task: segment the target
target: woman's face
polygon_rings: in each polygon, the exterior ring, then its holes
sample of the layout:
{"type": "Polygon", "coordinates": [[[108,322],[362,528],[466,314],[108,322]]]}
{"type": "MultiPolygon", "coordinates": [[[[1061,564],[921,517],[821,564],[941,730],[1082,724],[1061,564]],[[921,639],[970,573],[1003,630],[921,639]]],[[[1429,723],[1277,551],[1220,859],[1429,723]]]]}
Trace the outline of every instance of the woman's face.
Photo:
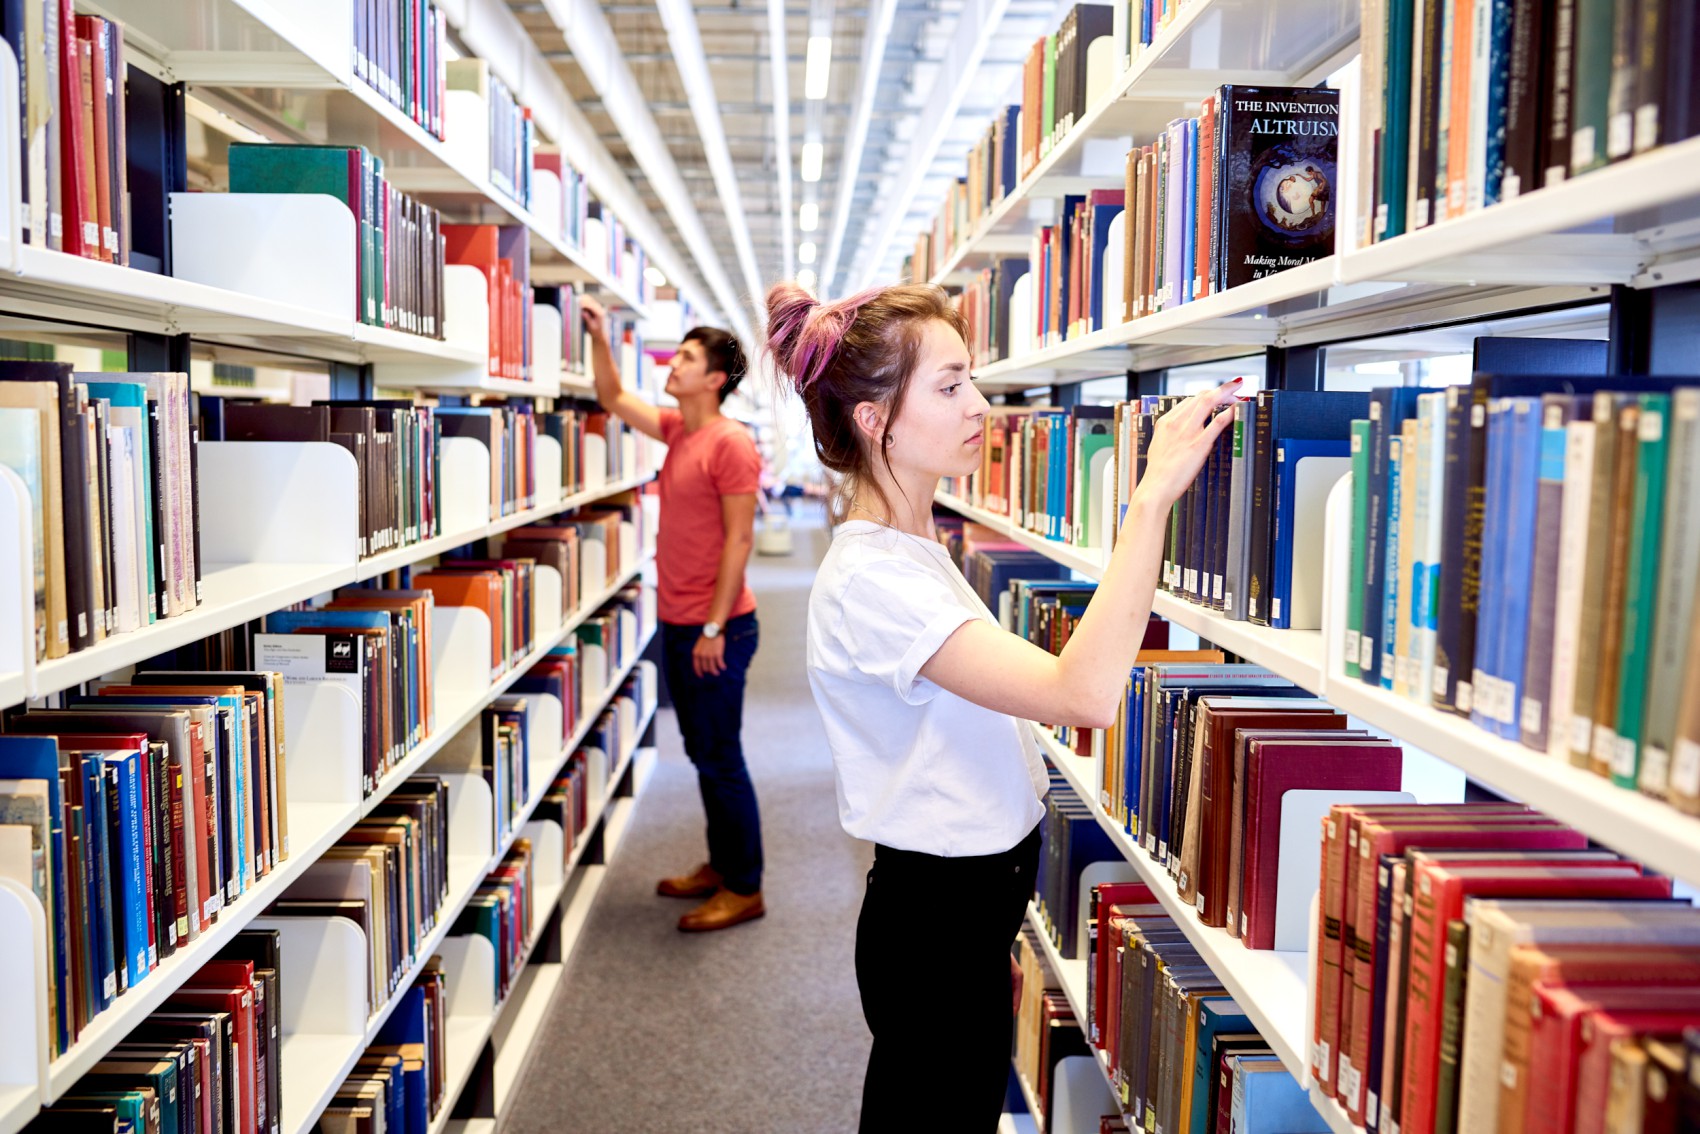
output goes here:
{"type": "Polygon", "coordinates": [[[930,476],[955,478],[980,469],[984,417],[989,404],[970,379],[968,350],[957,332],[942,320],[931,320],[923,331],[916,370],[908,385],[886,451],[895,472],[910,470],[930,476]]]}

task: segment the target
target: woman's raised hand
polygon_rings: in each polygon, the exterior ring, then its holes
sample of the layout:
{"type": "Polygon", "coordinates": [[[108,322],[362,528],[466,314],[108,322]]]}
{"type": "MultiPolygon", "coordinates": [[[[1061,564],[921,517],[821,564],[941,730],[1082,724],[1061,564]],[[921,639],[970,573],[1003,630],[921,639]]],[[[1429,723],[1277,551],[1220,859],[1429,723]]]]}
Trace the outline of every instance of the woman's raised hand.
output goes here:
{"type": "Polygon", "coordinates": [[[1146,467],[1136,491],[1152,493],[1155,502],[1165,508],[1173,504],[1195,480],[1221,433],[1233,420],[1232,406],[1238,398],[1244,379],[1235,378],[1211,391],[1191,396],[1158,419],[1147,456],[1146,467]]]}

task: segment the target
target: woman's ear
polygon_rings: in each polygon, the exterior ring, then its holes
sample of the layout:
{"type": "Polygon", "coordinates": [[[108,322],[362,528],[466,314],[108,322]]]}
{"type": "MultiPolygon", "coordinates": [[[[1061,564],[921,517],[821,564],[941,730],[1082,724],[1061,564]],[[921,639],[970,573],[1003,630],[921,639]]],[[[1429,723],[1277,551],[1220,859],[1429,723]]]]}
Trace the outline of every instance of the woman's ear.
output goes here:
{"type": "Polygon", "coordinates": [[[884,408],[872,402],[861,402],[855,408],[852,415],[859,433],[868,442],[877,447],[881,444],[885,431],[886,414],[884,408]]]}

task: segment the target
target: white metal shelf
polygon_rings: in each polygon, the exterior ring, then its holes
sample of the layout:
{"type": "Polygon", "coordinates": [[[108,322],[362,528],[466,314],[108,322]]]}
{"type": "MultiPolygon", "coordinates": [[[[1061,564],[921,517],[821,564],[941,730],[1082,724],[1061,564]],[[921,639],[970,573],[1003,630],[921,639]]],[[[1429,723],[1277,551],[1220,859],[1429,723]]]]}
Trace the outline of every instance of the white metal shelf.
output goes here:
{"type": "MultiPolygon", "coordinates": [[[[289,884],[362,817],[371,813],[397,786],[426,763],[451,737],[523,674],[525,670],[593,613],[617,588],[611,588],[578,610],[548,642],[453,715],[450,722],[420,744],[358,805],[294,804],[289,807],[291,852],[273,871],[222,911],[219,921],[193,942],[181,948],[88,1025],[72,1048],[49,1064],[48,1098],[57,1099],[225,944],[287,888],[289,884]]],[[[641,563],[633,568],[628,579],[641,570],[641,563]]]]}
{"type": "Polygon", "coordinates": [[[22,675],[0,677],[0,708],[77,685],[312,597],[410,565],[459,546],[639,487],[654,477],[650,472],[573,494],[553,504],[401,548],[349,565],[252,563],[212,567],[202,579],[204,600],[193,610],[105,640],[86,649],[37,665],[32,692],[22,675]]]}
{"type": "Polygon", "coordinates": [[[1057,768],[1130,864],[1150,888],[1288,1070],[1302,1082],[1306,1081],[1308,1040],[1307,1002],[1308,960],[1307,953],[1247,949],[1235,936],[1200,923],[1192,905],[1182,899],[1167,871],[1152,860],[1119,823],[1109,816],[1097,799],[1097,786],[1086,782],[1094,761],[1072,753],[1037,723],[1032,727],[1050,763],[1057,768]]]}
{"type": "MultiPolygon", "coordinates": [[[[312,1037],[314,1054],[298,1056],[312,1071],[299,1074],[299,1065],[293,1067],[286,1047],[283,1068],[286,1101],[301,1096],[304,1085],[317,1101],[299,1113],[286,1113],[285,1134],[307,1134],[360,1058],[448,936],[459,916],[489,874],[499,866],[543,796],[539,789],[514,821],[512,830],[487,858],[450,855],[451,894],[438,914],[436,926],[421,944],[409,969],[385,1003],[371,1016],[363,1037],[312,1037]],[[327,1056],[340,1052],[340,1061],[327,1056]]],[[[656,632],[651,628],[637,651],[585,718],[591,724],[617,696],[621,685],[636,666],[643,649],[656,632]]],[[[631,756],[627,753],[617,774],[610,773],[608,795],[612,794],[631,756]]],[[[564,746],[555,774],[577,746],[564,746]]],[[[453,1098],[445,1098],[444,1114],[452,1109],[453,1098]]],[[[605,798],[595,820],[600,821],[607,802],[605,798]]],[[[581,724],[580,740],[590,730],[581,724]]],[[[576,857],[565,870],[570,871],[577,863],[576,857]]],[[[502,1014],[498,1006],[491,1023],[502,1014]]],[[[582,855],[582,842],[574,855],[582,855]]]]}
{"type": "Polygon", "coordinates": [[[940,491],[935,494],[936,502],[1031,549],[1036,550],[1095,581],[1101,579],[1105,566],[1105,558],[1101,549],[1081,548],[1045,538],[1016,524],[1006,516],[971,504],[959,497],[940,491]]]}
{"type": "MultiPolygon", "coordinates": [[[[1324,646],[1332,630],[1276,630],[1232,619],[1161,592],[1154,600],[1154,611],[1219,646],[1290,679],[1377,730],[1445,761],[1474,779],[1565,822],[1614,849],[1684,881],[1700,880],[1700,818],[1683,814],[1666,803],[1482,730],[1463,717],[1442,712],[1330,670],[1324,646]]],[[[1101,574],[1080,551],[1014,528],[1008,521],[940,492],[937,501],[1097,579],[1101,574]]],[[[1331,549],[1348,536],[1330,526],[1326,539],[1331,549]]]]}

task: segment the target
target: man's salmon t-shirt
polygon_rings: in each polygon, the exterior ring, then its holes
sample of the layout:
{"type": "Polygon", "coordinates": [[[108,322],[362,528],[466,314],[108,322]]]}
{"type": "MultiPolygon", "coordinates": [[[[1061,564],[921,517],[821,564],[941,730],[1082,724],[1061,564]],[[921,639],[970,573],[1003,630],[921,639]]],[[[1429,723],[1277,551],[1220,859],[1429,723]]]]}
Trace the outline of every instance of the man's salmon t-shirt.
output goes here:
{"type": "MultiPolygon", "coordinates": [[[[747,429],[736,420],[720,415],[693,432],[686,431],[681,412],[664,408],[660,414],[661,435],[669,450],[659,475],[660,497],[660,530],[657,553],[659,618],[674,625],[700,625],[708,620],[725,539],[721,500],[722,496],[754,494],[760,489],[761,458],[747,429]]],[[[726,618],[738,617],[756,609],[756,598],[746,582],[726,618]]]]}

